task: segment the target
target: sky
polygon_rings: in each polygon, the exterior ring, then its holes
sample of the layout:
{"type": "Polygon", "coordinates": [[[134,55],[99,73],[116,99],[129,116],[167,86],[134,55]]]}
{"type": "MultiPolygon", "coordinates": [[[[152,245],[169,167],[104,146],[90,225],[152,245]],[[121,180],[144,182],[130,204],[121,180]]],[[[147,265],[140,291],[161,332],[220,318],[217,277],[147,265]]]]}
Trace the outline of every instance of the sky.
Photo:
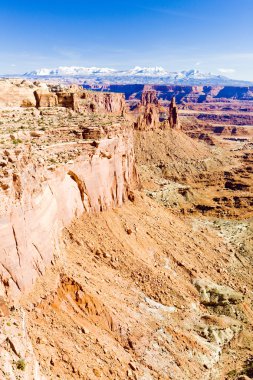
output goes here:
{"type": "Polygon", "coordinates": [[[151,67],[161,66],[170,71],[188,70],[194,68],[204,72],[211,72],[228,76],[236,79],[253,80],[253,0],[127,0],[105,0],[101,1],[83,0],[53,0],[31,1],[23,0],[9,1],[0,0],[0,74],[23,73],[44,67],[51,68],[61,66],[108,67],[118,69],[127,69],[137,66],[151,67]]]}

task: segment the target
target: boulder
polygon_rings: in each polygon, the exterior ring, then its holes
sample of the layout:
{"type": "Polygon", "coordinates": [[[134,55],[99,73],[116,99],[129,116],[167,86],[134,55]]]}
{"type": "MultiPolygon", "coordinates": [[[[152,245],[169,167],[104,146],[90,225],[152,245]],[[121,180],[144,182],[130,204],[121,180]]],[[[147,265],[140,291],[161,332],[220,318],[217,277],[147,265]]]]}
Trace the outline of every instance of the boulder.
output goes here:
{"type": "Polygon", "coordinates": [[[34,86],[28,82],[23,82],[20,80],[0,79],[0,107],[35,107],[36,103],[34,93],[35,86],[34,86]]]}

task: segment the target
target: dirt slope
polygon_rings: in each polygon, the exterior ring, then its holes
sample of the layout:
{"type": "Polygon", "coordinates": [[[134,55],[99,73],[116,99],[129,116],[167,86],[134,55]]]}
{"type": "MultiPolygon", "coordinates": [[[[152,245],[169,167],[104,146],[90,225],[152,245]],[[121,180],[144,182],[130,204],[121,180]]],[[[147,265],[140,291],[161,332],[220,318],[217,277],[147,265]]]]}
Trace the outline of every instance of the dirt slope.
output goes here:
{"type": "Polygon", "coordinates": [[[232,369],[236,360],[240,367],[252,353],[252,342],[248,341],[247,350],[236,352],[237,342],[245,341],[252,333],[252,312],[250,305],[253,290],[252,269],[230,241],[231,234],[227,231],[226,240],[218,227],[210,226],[206,221],[177,216],[138,192],[133,203],[129,202],[119,209],[102,213],[96,216],[86,215],[74,221],[70,229],[65,232],[62,258],[35,286],[32,294],[23,299],[23,303],[28,310],[28,329],[44,374],[51,379],[196,379],[225,379],[225,373],[232,369]],[[203,292],[208,295],[219,294],[217,302],[203,302],[203,292]],[[228,347],[223,367],[217,364],[223,359],[222,350],[228,347]],[[219,288],[214,284],[229,285],[229,290],[219,288]],[[194,285],[200,279],[205,279],[204,284],[194,285]],[[236,346],[231,351],[228,345],[230,341],[236,346]],[[213,285],[205,284],[206,280],[212,281],[213,285]]]}
{"type": "Polygon", "coordinates": [[[229,218],[248,218],[253,216],[253,167],[252,144],[234,141],[224,142],[221,138],[214,147],[202,142],[191,138],[182,132],[174,130],[167,131],[152,131],[143,133],[135,132],[135,144],[136,158],[139,169],[140,178],[144,189],[148,195],[167,207],[175,209],[184,213],[199,214],[229,218]]]}

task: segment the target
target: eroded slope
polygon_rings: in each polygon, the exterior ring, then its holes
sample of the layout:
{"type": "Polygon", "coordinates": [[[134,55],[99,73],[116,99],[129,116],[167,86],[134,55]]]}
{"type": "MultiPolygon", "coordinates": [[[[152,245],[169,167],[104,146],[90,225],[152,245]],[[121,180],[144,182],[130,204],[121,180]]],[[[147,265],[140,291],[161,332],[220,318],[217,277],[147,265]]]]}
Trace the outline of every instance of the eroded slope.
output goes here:
{"type": "MultiPolygon", "coordinates": [[[[247,261],[241,264],[240,255],[229,240],[225,242],[219,231],[199,220],[175,216],[141,194],[137,194],[135,200],[114,211],[108,211],[96,216],[86,215],[75,221],[65,234],[64,243],[66,250],[58,264],[38,281],[32,294],[24,302],[29,311],[28,316],[29,332],[44,374],[51,378],[78,379],[183,379],[223,379],[235,359],[238,344],[249,338],[252,332],[252,312],[249,305],[252,300],[252,270],[247,261]],[[230,360],[229,367],[219,365],[223,351],[232,340],[235,348],[227,348],[226,354],[230,360]],[[229,285],[228,289],[216,285],[229,285]]],[[[250,341],[245,349],[240,351],[236,360],[243,363],[253,353],[250,341]]]]}

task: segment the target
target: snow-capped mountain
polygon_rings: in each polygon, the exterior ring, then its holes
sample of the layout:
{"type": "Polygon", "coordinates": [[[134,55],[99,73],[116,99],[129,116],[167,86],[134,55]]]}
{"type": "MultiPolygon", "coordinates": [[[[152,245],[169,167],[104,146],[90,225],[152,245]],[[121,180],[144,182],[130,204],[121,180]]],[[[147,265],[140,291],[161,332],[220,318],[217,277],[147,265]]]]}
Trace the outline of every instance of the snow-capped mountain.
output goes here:
{"type": "Polygon", "coordinates": [[[114,73],[115,71],[114,69],[106,68],[89,67],[89,68],[84,67],[68,66],[60,66],[60,67],[52,69],[44,68],[27,73],[24,75],[31,76],[82,76],[103,75],[110,75],[114,73]]]}
{"type": "Polygon", "coordinates": [[[61,67],[51,69],[47,68],[44,68],[30,72],[25,74],[27,76],[96,76],[100,75],[107,76],[132,76],[163,77],[186,78],[203,78],[210,77],[212,73],[206,74],[201,73],[197,70],[193,70],[178,72],[170,72],[166,71],[163,67],[143,67],[137,66],[131,69],[127,70],[117,70],[109,68],[103,68],[93,67],[85,68],[87,67],[65,66],[59,66],[61,67]]]}
{"type": "Polygon", "coordinates": [[[137,66],[128,70],[118,70],[110,68],[87,67],[69,66],[59,66],[61,67],[51,69],[45,68],[26,73],[24,76],[33,78],[44,77],[54,77],[63,78],[74,77],[85,83],[95,83],[99,84],[104,83],[118,84],[127,83],[131,84],[135,83],[144,84],[154,84],[195,85],[246,85],[250,82],[236,81],[220,75],[216,75],[212,73],[202,73],[195,69],[189,70],[187,71],[173,72],[166,71],[163,67],[141,67],[137,66]]]}
{"type": "Polygon", "coordinates": [[[137,66],[132,69],[125,71],[118,72],[122,74],[120,75],[133,76],[143,76],[156,77],[156,76],[160,77],[164,76],[168,76],[169,74],[164,68],[160,67],[141,67],[137,66]]]}
{"type": "Polygon", "coordinates": [[[108,76],[152,76],[150,77],[157,76],[167,76],[169,73],[161,67],[141,67],[137,66],[132,69],[128,70],[117,70],[109,68],[105,68],[89,67],[90,68],[83,67],[79,67],[71,66],[67,67],[61,66],[61,67],[50,69],[44,68],[30,72],[25,74],[27,76],[95,76],[99,75],[108,76]]]}
{"type": "Polygon", "coordinates": [[[199,70],[193,69],[188,71],[184,71],[177,73],[177,75],[178,79],[183,78],[188,78],[203,79],[214,78],[221,77],[223,76],[213,74],[209,72],[210,73],[201,73],[199,70]]]}

